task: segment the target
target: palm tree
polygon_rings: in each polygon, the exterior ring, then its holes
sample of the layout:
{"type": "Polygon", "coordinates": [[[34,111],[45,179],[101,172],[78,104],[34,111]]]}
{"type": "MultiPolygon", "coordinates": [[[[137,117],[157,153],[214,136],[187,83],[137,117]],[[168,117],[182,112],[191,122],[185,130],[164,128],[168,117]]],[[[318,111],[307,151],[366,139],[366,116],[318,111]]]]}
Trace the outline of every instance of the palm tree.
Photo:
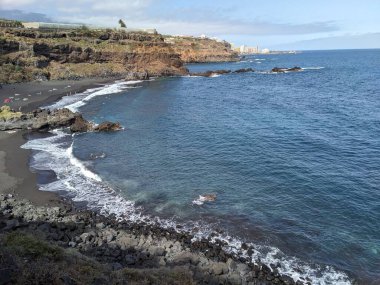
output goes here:
{"type": "Polygon", "coordinates": [[[118,23],[120,24],[121,28],[126,28],[126,24],[125,23],[121,18],[118,23]]]}

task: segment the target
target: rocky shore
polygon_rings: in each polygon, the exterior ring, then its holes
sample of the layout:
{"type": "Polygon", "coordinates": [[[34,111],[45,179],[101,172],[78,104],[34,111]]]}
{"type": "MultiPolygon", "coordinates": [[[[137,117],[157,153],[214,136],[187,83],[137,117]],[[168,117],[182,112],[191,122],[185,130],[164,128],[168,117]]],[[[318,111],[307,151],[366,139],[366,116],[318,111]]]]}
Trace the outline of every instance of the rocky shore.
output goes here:
{"type": "MultiPolygon", "coordinates": [[[[310,280],[294,282],[289,276],[281,276],[278,272],[278,265],[271,264],[270,267],[258,262],[254,264],[242,259],[238,259],[224,251],[222,241],[213,242],[209,239],[195,240],[191,235],[146,224],[118,221],[112,217],[105,217],[97,213],[85,210],[79,210],[68,202],[56,207],[35,206],[26,200],[20,199],[9,194],[0,196],[0,284],[22,283],[28,277],[30,284],[230,284],[311,284],[310,280]]],[[[255,250],[243,244],[247,250],[255,250]]]]}
{"type": "Polygon", "coordinates": [[[16,112],[7,106],[3,106],[0,110],[0,131],[21,130],[43,131],[47,131],[58,128],[68,127],[72,133],[94,131],[116,131],[122,128],[119,123],[115,123],[106,121],[98,125],[96,125],[84,119],[80,113],[76,113],[64,108],[51,111],[48,109],[37,109],[32,112],[26,113],[16,112]]]}

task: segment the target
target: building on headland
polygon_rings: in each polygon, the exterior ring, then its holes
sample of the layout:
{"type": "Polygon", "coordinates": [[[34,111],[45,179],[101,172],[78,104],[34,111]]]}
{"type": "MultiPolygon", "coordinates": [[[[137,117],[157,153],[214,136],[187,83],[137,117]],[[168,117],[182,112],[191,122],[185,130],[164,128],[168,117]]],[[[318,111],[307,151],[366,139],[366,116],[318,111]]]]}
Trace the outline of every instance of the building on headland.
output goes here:
{"type": "Polygon", "coordinates": [[[55,29],[59,30],[60,29],[64,30],[69,29],[81,29],[85,26],[84,25],[78,24],[56,23],[36,22],[22,22],[23,27],[29,29],[44,29],[48,30],[50,29],[55,30],[55,29]]]}
{"type": "Polygon", "coordinates": [[[118,28],[119,31],[124,31],[128,33],[141,33],[156,34],[158,33],[157,30],[152,28],[153,29],[147,29],[131,28],[118,28]]]}

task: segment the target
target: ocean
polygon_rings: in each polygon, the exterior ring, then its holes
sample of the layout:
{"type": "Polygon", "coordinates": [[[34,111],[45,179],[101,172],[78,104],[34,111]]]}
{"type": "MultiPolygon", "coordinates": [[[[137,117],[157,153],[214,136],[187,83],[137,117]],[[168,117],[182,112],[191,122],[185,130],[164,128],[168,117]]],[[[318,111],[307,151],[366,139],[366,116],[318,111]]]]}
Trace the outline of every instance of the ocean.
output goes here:
{"type": "Polygon", "coordinates": [[[231,252],[248,257],[240,247],[242,242],[253,243],[255,250],[251,259],[280,265],[279,271],[296,279],[308,276],[314,284],[351,284],[355,279],[361,284],[380,284],[380,50],[340,50],[336,51],[311,51],[293,54],[254,55],[243,58],[240,62],[226,63],[192,64],[187,67],[194,72],[221,69],[253,68],[257,72],[235,73],[208,78],[191,76],[153,79],[149,81],[118,82],[63,99],[50,108],[66,107],[82,112],[85,118],[97,123],[107,120],[120,122],[125,130],[111,133],[91,133],[72,135],[62,130],[53,131],[50,136],[32,137],[23,147],[34,150],[29,166],[39,173],[39,188],[44,191],[56,191],[88,207],[119,218],[135,221],[146,221],[191,232],[199,238],[213,234],[227,241],[231,252]],[[277,74],[267,72],[276,67],[301,66],[303,71],[277,74]],[[216,194],[216,201],[204,201],[199,195],[216,194]]]}

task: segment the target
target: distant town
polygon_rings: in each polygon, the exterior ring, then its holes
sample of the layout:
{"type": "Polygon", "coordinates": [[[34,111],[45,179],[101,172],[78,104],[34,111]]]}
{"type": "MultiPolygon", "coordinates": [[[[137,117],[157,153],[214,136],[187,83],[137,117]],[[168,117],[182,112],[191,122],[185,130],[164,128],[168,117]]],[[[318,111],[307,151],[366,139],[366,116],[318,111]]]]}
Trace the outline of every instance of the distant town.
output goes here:
{"type": "Polygon", "coordinates": [[[239,47],[232,45],[233,50],[242,55],[257,54],[295,54],[299,52],[293,51],[271,51],[270,49],[266,48],[260,49],[259,46],[252,47],[243,45],[239,47]]]}

